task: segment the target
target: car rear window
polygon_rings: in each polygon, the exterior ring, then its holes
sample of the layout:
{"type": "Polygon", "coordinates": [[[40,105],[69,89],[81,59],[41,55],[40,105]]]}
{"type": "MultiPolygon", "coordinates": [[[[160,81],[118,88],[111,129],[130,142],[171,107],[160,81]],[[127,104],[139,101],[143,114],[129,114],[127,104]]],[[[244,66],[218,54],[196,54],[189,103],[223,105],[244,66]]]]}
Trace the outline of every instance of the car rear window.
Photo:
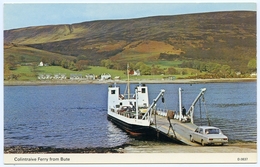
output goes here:
{"type": "Polygon", "coordinates": [[[218,129],[206,129],[205,132],[207,134],[219,134],[220,132],[220,130],[218,129]]]}

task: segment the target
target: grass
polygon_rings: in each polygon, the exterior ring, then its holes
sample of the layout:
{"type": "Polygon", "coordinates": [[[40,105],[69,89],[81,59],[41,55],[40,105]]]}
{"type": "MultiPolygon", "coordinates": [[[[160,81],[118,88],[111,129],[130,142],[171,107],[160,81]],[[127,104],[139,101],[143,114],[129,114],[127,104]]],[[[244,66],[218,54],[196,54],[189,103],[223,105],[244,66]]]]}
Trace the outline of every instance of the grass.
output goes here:
{"type": "MultiPolygon", "coordinates": [[[[21,66],[16,69],[18,70],[13,70],[12,73],[19,76],[18,80],[30,81],[34,81],[37,80],[37,76],[40,74],[52,74],[50,75],[59,74],[66,74],[67,78],[69,78],[71,74],[82,74],[80,75],[84,76],[87,74],[93,74],[97,76],[102,74],[103,73],[107,73],[111,74],[112,78],[119,76],[121,80],[126,80],[127,78],[126,72],[121,70],[108,69],[104,67],[96,66],[89,66],[88,70],[78,71],[73,71],[66,69],[63,68],[59,66],[54,66],[36,67],[34,70],[32,66],[21,66]]],[[[192,70],[188,70],[188,71],[187,75],[150,75],[134,76],[130,76],[130,80],[162,80],[171,76],[173,76],[176,78],[185,78],[192,75],[196,72],[192,74],[192,70]]]]}
{"type": "Polygon", "coordinates": [[[15,74],[24,73],[28,74],[32,73],[31,69],[33,69],[29,66],[21,66],[16,69],[18,70],[14,70],[13,73],[15,74]]]}
{"type": "Polygon", "coordinates": [[[103,73],[107,73],[111,74],[113,78],[116,76],[120,76],[120,78],[127,78],[124,71],[115,70],[111,69],[108,69],[104,67],[92,66],[89,67],[89,69],[81,71],[73,71],[63,68],[59,66],[54,66],[38,67],[37,66],[35,70],[33,70],[32,66],[21,66],[16,69],[18,70],[13,70],[12,73],[16,75],[20,75],[19,80],[36,80],[38,74],[44,74],[66,74],[67,77],[70,77],[71,74],[82,74],[83,76],[87,74],[101,75],[103,73]]]}
{"type": "Polygon", "coordinates": [[[59,73],[66,74],[64,73],[69,74],[73,72],[73,71],[63,68],[59,66],[46,66],[42,67],[37,67],[37,69],[38,73],[42,73],[55,74],[59,73]]]}

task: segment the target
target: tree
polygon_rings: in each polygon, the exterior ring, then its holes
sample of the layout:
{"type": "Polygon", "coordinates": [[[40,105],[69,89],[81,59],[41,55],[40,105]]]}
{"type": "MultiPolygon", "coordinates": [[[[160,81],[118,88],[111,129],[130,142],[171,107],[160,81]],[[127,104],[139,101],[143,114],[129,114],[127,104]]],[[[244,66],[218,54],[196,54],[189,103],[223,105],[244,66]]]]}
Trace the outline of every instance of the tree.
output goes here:
{"type": "Polygon", "coordinates": [[[225,78],[229,76],[231,72],[231,70],[230,66],[226,65],[222,65],[220,71],[220,72],[222,75],[222,77],[226,77],[225,78]]]}
{"type": "MultiPolygon", "coordinates": [[[[133,63],[128,63],[129,65],[129,69],[132,70],[139,70],[135,68],[135,64],[133,63]]],[[[120,63],[120,64],[125,65],[124,63],[120,63]]]]}
{"type": "Polygon", "coordinates": [[[199,64],[202,64],[198,61],[193,61],[193,67],[192,68],[199,70],[200,70],[200,66],[202,66],[199,64]]]}
{"type": "Polygon", "coordinates": [[[164,74],[164,73],[163,69],[160,69],[160,66],[158,66],[152,65],[151,70],[151,75],[153,75],[164,74]]]}
{"type": "Polygon", "coordinates": [[[77,63],[75,65],[77,70],[80,71],[87,69],[88,65],[88,61],[86,60],[81,60],[77,61],[77,63]]]}
{"type": "Polygon", "coordinates": [[[12,74],[10,70],[9,65],[8,63],[4,63],[4,80],[10,79],[9,78],[11,75],[12,74]]]}
{"type": "Polygon", "coordinates": [[[202,62],[201,61],[199,68],[200,71],[203,72],[201,71],[206,71],[206,63],[202,62]]]}
{"type": "Polygon", "coordinates": [[[5,64],[8,63],[8,68],[11,70],[16,70],[17,69],[16,60],[14,55],[9,55],[5,60],[5,64]]]}
{"type": "Polygon", "coordinates": [[[41,61],[44,63],[49,63],[50,61],[50,60],[47,56],[43,56],[42,58],[41,56],[41,61]]]}
{"type": "Polygon", "coordinates": [[[72,61],[70,61],[69,64],[69,69],[75,71],[77,70],[75,66],[75,63],[72,61]]]}
{"type": "Polygon", "coordinates": [[[105,67],[106,61],[108,60],[101,60],[100,65],[104,67],[105,67]]]}
{"type": "Polygon", "coordinates": [[[108,69],[112,69],[114,66],[113,62],[111,60],[107,59],[106,60],[102,60],[101,63],[101,65],[107,68],[108,69]]]}
{"type": "Polygon", "coordinates": [[[65,59],[64,58],[61,62],[61,66],[64,68],[68,69],[69,67],[69,61],[65,59]]]}
{"type": "Polygon", "coordinates": [[[136,69],[140,69],[142,67],[140,66],[146,65],[142,62],[138,62],[134,67],[136,69]]]}
{"type": "Polygon", "coordinates": [[[221,68],[221,65],[216,63],[215,62],[214,68],[212,68],[210,72],[215,73],[215,74],[219,72],[221,68]]]}
{"type": "Polygon", "coordinates": [[[177,74],[177,70],[173,67],[169,67],[167,70],[167,74],[170,75],[177,74]]]}
{"type": "Polygon", "coordinates": [[[257,64],[256,59],[252,59],[248,62],[247,66],[251,73],[252,72],[257,70],[257,64]]]}
{"type": "Polygon", "coordinates": [[[187,75],[188,73],[187,69],[181,69],[179,73],[181,74],[179,75],[187,75]]]}
{"type": "Polygon", "coordinates": [[[151,75],[151,67],[148,66],[144,64],[141,66],[140,65],[140,69],[141,75],[151,75]]]}

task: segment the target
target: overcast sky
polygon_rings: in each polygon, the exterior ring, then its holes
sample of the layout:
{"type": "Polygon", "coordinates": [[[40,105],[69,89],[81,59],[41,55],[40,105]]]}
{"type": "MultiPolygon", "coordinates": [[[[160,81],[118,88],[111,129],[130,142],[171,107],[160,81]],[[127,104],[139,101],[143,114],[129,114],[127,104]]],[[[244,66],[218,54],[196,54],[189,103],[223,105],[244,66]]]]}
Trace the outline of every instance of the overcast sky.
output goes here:
{"type": "MultiPolygon", "coordinates": [[[[249,2],[231,2],[227,3],[212,1],[213,3],[205,3],[204,1],[195,3],[178,3],[175,1],[170,1],[176,3],[147,3],[151,1],[141,1],[144,3],[136,3],[129,1],[133,3],[114,3],[118,1],[104,1],[110,3],[78,3],[81,1],[61,1],[66,3],[44,3],[46,4],[38,3],[32,3],[38,1],[27,1],[28,3],[9,3],[9,1],[4,3],[3,21],[4,23],[3,29],[5,30],[25,27],[46,25],[63,24],[70,24],[88,21],[98,20],[117,19],[124,19],[145,17],[149,16],[168,15],[175,15],[193,13],[197,13],[219,11],[234,11],[238,10],[251,11],[256,11],[256,3],[249,2]]],[[[44,2],[60,2],[58,1],[41,1],[44,2]]],[[[87,0],[83,2],[91,2],[87,0]]],[[[98,0],[93,2],[99,2],[98,0]]]]}

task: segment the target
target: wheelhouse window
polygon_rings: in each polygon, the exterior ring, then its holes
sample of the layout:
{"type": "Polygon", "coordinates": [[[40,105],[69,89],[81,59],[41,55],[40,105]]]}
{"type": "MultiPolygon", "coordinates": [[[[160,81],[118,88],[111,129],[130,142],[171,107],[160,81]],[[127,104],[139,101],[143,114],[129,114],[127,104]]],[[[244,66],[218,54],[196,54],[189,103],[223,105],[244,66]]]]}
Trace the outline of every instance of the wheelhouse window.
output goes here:
{"type": "Polygon", "coordinates": [[[111,90],[111,94],[115,94],[115,90],[111,90]]]}
{"type": "Polygon", "coordinates": [[[144,88],[142,88],[142,93],[146,93],[146,89],[144,88]]]}

